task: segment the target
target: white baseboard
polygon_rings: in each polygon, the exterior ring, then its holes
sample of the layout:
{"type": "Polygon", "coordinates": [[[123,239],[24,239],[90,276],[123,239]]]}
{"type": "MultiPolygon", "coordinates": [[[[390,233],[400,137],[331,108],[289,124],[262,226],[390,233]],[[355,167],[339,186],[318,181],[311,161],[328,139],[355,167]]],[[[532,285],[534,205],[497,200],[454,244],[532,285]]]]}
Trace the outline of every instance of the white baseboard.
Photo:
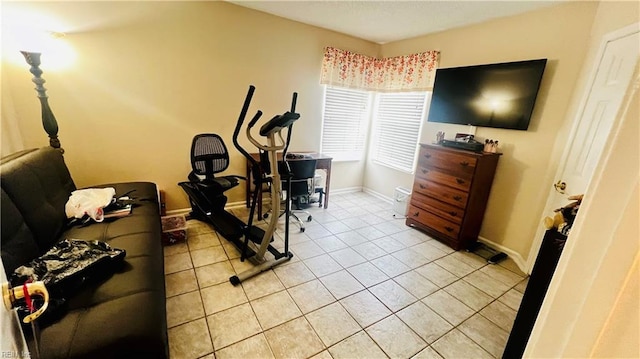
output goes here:
{"type": "Polygon", "coordinates": [[[166,216],[181,215],[186,215],[190,213],[191,209],[192,208],[180,208],[182,209],[178,209],[170,210],[166,211],[166,216]]]}
{"type": "MultiPolygon", "coordinates": [[[[180,209],[176,209],[167,211],[166,214],[167,216],[174,215],[185,215],[191,212],[191,208],[182,208],[180,209]]],[[[245,205],[246,207],[245,201],[238,201],[236,202],[231,202],[226,204],[225,209],[232,209],[245,208],[245,205]]],[[[267,198],[263,199],[263,203],[268,203],[271,201],[267,198]]]]}
{"type": "MultiPolygon", "coordinates": [[[[379,198],[392,203],[392,199],[367,189],[363,189],[363,187],[359,186],[357,187],[350,187],[338,189],[332,189],[330,194],[335,195],[359,192],[367,192],[379,198]]],[[[235,202],[230,202],[226,204],[225,209],[233,209],[244,208],[246,205],[245,201],[239,201],[235,202]]],[[[191,210],[191,208],[183,208],[166,211],[167,215],[181,215],[188,214],[191,210]]],[[[263,203],[269,203],[271,199],[263,198],[263,203]]]]}
{"type": "Polygon", "coordinates": [[[520,270],[524,273],[529,273],[528,268],[527,270],[526,260],[522,258],[520,254],[508,248],[503,246],[483,237],[478,236],[478,239],[480,242],[485,244],[490,247],[498,250],[507,254],[516,264],[520,270]]]}
{"type": "Polygon", "coordinates": [[[363,188],[363,192],[367,193],[377,198],[389,203],[393,203],[393,199],[394,198],[383,195],[383,194],[369,188],[365,188],[367,187],[363,188]]]}
{"type": "Polygon", "coordinates": [[[331,189],[330,194],[333,195],[344,194],[348,193],[361,192],[363,191],[363,187],[359,186],[355,187],[349,187],[338,189],[331,189]]]}
{"type": "MultiPolygon", "coordinates": [[[[235,202],[231,202],[226,204],[225,209],[229,209],[246,208],[246,202],[244,201],[239,201],[235,202]]],[[[264,198],[262,199],[263,203],[270,203],[270,199],[264,198]]]]}

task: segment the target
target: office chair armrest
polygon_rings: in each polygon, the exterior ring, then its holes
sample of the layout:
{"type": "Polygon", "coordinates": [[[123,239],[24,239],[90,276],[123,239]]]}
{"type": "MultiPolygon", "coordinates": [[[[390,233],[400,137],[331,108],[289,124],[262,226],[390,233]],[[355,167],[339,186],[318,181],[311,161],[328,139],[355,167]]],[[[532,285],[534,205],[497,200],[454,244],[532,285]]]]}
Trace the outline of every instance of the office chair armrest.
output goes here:
{"type": "Polygon", "coordinates": [[[188,180],[193,183],[197,183],[201,181],[201,178],[192,171],[191,171],[188,176],[188,180]]]}
{"type": "Polygon", "coordinates": [[[247,181],[247,178],[243,176],[235,175],[230,175],[226,177],[233,177],[238,179],[241,180],[247,181]]]}
{"type": "MultiPolygon", "coordinates": [[[[206,182],[203,178],[199,177],[192,171],[191,171],[188,176],[189,181],[195,183],[206,182]]],[[[246,177],[237,175],[231,175],[223,177],[231,177],[246,181],[247,179],[246,177]]]]}

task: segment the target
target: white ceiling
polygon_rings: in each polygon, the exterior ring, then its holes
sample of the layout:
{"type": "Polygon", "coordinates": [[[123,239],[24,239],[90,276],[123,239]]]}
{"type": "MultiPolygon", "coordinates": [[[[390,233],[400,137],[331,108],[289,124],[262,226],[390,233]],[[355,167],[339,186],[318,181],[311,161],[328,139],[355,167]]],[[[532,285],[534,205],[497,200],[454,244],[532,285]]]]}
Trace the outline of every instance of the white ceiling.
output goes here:
{"type": "Polygon", "coordinates": [[[507,1],[462,1],[452,0],[428,1],[424,0],[414,1],[393,0],[379,1],[328,1],[324,0],[304,1],[281,1],[265,0],[259,1],[227,0],[237,5],[268,13],[307,24],[335,31],[378,43],[385,43],[410,38],[485,21],[496,18],[513,15],[557,4],[567,0],[507,1]]]}

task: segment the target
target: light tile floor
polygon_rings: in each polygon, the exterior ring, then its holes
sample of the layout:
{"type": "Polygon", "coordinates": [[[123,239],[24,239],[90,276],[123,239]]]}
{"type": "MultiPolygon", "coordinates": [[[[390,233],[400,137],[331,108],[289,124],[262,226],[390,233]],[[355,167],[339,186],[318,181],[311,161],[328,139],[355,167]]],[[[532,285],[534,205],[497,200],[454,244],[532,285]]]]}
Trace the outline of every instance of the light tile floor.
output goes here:
{"type": "MultiPolygon", "coordinates": [[[[204,223],[194,220],[189,221],[188,242],[165,247],[168,336],[171,358],[493,358],[501,357],[528,279],[510,259],[493,266],[472,252],[456,251],[405,225],[404,220],[394,218],[391,205],[364,192],[331,195],[330,209],[310,208],[313,217],[302,234],[294,224],[290,231],[290,251],[295,255],[292,260],[234,287],[228,282],[229,277],[250,267],[251,263],[239,261],[239,252],[204,223]]],[[[283,228],[280,224],[274,245],[283,247],[283,228]]],[[[236,214],[246,216],[246,211],[240,210],[236,214]]]]}

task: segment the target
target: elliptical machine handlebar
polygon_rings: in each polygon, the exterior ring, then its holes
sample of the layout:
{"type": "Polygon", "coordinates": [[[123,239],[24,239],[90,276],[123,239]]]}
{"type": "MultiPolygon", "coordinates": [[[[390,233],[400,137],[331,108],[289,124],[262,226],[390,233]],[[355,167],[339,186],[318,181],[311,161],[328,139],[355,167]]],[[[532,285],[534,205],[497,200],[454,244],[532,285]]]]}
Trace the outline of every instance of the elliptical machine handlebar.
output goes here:
{"type": "MultiPolygon", "coordinates": [[[[286,153],[287,153],[290,142],[292,130],[292,125],[289,125],[288,128],[286,143],[285,147],[282,154],[284,159],[285,157],[286,159],[286,153]]],[[[292,98],[291,110],[290,111],[291,113],[295,113],[295,110],[297,101],[297,97],[298,93],[294,92],[292,98]]]]}
{"type": "MultiPolygon", "coordinates": [[[[247,114],[248,110],[255,88],[252,84],[250,86],[246,97],[234,131],[233,136],[233,143],[236,148],[251,162],[253,166],[258,166],[258,162],[239,144],[238,140],[239,134],[247,114]]],[[[252,119],[248,125],[252,128],[262,115],[262,112],[258,110],[256,114],[252,119]]]]}
{"type": "MultiPolygon", "coordinates": [[[[261,127],[259,132],[261,136],[267,137],[272,134],[277,133],[280,140],[280,144],[274,144],[271,146],[261,144],[251,133],[251,130],[255,125],[262,115],[262,111],[257,111],[256,115],[252,118],[247,127],[246,132],[247,137],[252,144],[264,151],[276,151],[284,149],[288,146],[291,131],[291,126],[300,116],[295,110],[297,98],[297,93],[294,92],[292,101],[291,110],[281,115],[275,116],[261,127]],[[282,136],[281,132],[284,128],[288,128],[289,132],[286,141],[282,136]]],[[[246,116],[255,88],[252,84],[249,89],[242,108],[236,127],[234,131],[233,140],[234,145],[252,164],[257,165],[257,161],[239,144],[238,137],[246,116]]]]}
{"type": "Polygon", "coordinates": [[[253,128],[256,123],[262,115],[263,114],[262,111],[258,110],[256,114],[249,123],[248,126],[248,127],[253,128]]]}

